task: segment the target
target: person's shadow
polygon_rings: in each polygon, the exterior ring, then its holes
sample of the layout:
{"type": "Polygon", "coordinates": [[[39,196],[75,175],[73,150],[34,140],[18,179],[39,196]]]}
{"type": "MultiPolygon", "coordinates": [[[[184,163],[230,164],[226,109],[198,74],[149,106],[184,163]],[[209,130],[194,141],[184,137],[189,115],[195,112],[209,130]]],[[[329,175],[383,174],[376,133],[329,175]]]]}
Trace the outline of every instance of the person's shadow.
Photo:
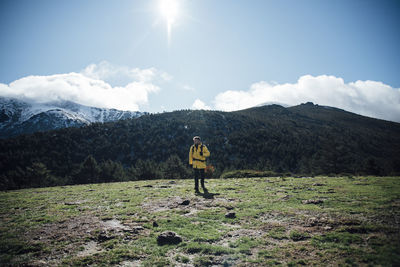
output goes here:
{"type": "Polygon", "coordinates": [[[214,196],[219,195],[221,194],[219,193],[211,193],[206,189],[204,187],[203,191],[204,189],[204,193],[198,192],[195,194],[203,197],[206,199],[214,199],[214,196]]]}

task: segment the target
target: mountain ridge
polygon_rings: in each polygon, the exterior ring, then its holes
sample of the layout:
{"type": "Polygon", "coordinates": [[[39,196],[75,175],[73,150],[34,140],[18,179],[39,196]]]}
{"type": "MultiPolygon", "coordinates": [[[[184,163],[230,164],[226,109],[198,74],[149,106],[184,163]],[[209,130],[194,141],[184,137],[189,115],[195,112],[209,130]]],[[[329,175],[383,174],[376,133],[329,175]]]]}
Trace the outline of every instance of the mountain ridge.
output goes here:
{"type": "Polygon", "coordinates": [[[97,122],[106,122],[138,117],[146,113],[93,107],[78,104],[71,101],[56,101],[41,103],[24,101],[13,98],[0,97],[0,138],[5,138],[14,137],[23,134],[29,134],[37,132],[69,127],[79,127],[97,122]]]}
{"type": "Polygon", "coordinates": [[[79,176],[83,169],[92,166],[94,170],[98,168],[97,163],[115,167],[119,174],[109,181],[144,179],[153,179],[164,177],[169,165],[181,170],[187,168],[187,155],[193,136],[199,135],[212,153],[207,163],[215,166],[215,177],[232,170],[248,169],[271,171],[280,174],[288,173],[304,175],[329,175],[333,174],[370,175],[400,175],[400,124],[366,117],[338,109],[307,103],[287,108],[277,105],[266,106],[231,112],[196,110],[185,110],[156,114],[147,114],[136,118],[103,123],[96,123],[80,128],[67,128],[37,133],[0,141],[0,181],[14,181],[16,189],[26,182],[33,175],[32,171],[40,165],[39,171],[48,171],[55,177],[61,177],[60,183],[85,183],[105,180],[82,180],[87,176],[79,176]]]}

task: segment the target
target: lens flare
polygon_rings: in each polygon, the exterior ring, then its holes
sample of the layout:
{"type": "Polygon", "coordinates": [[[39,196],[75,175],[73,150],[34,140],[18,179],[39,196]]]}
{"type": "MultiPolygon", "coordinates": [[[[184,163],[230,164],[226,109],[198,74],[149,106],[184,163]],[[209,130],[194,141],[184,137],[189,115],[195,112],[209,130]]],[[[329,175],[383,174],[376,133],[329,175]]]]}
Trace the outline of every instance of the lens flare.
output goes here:
{"type": "Polygon", "coordinates": [[[169,43],[170,43],[171,35],[172,24],[174,23],[178,15],[179,11],[179,4],[177,0],[160,0],[159,5],[160,12],[161,14],[165,19],[167,24],[168,42],[169,43]]]}

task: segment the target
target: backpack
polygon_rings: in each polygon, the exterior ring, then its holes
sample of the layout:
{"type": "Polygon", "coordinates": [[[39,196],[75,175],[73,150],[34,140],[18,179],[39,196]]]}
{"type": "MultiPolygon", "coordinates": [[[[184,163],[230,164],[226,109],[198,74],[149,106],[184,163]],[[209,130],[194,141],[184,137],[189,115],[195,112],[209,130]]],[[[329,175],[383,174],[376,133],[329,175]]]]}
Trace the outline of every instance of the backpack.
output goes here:
{"type": "MultiPolygon", "coordinates": [[[[201,144],[200,151],[200,155],[203,155],[203,144],[201,144]]],[[[192,147],[192,156],[194,154],[194,150],[195,146],[194,144],[192,147]]]]}

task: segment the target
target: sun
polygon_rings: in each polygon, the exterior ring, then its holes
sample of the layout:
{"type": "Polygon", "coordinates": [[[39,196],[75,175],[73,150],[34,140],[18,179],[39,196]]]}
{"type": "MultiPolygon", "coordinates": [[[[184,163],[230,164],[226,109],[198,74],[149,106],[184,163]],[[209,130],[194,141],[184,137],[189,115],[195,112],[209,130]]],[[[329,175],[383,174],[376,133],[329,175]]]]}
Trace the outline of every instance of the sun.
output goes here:
{"type": "Polygon", "coordinates": [[[165,18],[167,26],[168,38],[168,42],[170,42],[171,32],[172,26],[173,24],[176,20],[179,13],[179,4],[178,0],[159,0],[159,8],[161,15],[165,18]]]}
{"type": "Polygon", "coordinates": [[[172,23],[174,22],[178,14],[179,10],[179,4],[177,0],[160,0],[159,7],[161,14],[167,21],[167,22],[172,23]]]}

